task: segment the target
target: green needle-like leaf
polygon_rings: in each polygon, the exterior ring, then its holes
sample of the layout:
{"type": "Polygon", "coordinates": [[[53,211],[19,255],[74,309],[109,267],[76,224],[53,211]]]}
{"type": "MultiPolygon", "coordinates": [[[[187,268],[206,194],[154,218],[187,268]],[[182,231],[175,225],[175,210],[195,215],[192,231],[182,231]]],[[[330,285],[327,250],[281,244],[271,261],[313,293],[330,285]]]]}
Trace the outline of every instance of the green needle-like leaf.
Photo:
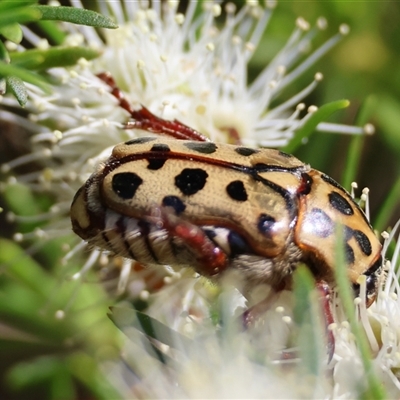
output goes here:
{"type": "Polygon", "coordinates": [[[41,16],[40,11],[34,8],[28,7],[27,8],[13,9],[0,12],[0,25],[4,30],[4,27],[17,23],[21,24],[23,23],[30,22],[38,20],[41,16]]]}
{"type": "Polygon", "coordinates": [[[14,24],[7,25],[3,27],[2,25],[0,28],[0,34],[4,36],[7,39],[15,43],[19,43],[22,41],[23,35],[22,29],[18,23],[14,23],[14,24]]]}
{"type": "Polygon", "coordinates": [[[50,41],[54,43],[54,45],[61,45],[67,35],[67,33],[62,30],[59,23],[56,21],[45,20],[41,20],[36,22],[37,26],[39,26],[43,33],[46,38],[49,38],[50,41]]]}
{"type": "Polygon", "coordinates": [[[63,67],[75,65],[80,58],[84,58],[87,60],[91,60],[101,55],[98,51],[85,47],[51,47],[51,48],[44,50],[37,49],[27,50],[23,52],[14,52],[10,54],[11,58],[11,63],[16,66],[22,67],[31,70],[44,70],[55,67],[63,67]]]}
{"type": "Polygon", "coordinates": [[[36,6],[32,6],[32,9],[40,11],[42,15],[41,19],[46,20],[56,20],[74,23],[84,25],[104,28],[115,29],[119,26],[111,20],[111,19],[93,11],[72,7],[59,6],[55,7],[51,6],[40,5],[36,6]]]}
{"type": "Polygon", "coordinates": [[[400,202],[400,171],[398,171],[398,178],[394,183],[389,193],[385,197],[384,203],[380,208],[377,216],[373,226],[380,232],[387,228],[387,224],[388,224],[393,214],[394,210],[399,206],[400,202]]]}
{"type": "Polygon", "coordinates": [[[321,338],[322,338],[320,317],[321,302],[316,299],[317,295],[315,288],[315,282],[309,269],[304,265],[300,265],[296,270],[293,277],[294,287],[294,320],[299,327],[298,342],[301,355],[302,363],[307,373],[315,376],[319,375],[321,367],[321,354],[325,351],[321,338]]]}
{"type": "Polygon", "coordinates": [[[134,327],[146,335],[159,341],[171,347],[176,348],[177,344],[184,345],[185,343],[189,345],[191,340],[170,328],[166,325],[147,315],[138,311],[125,307],[112,307],[109,316],[116,326],[122,330],[127,327],[134,327]]]}
{"type": "Polygon", "coordinates": [[[21,79],[17,77],[13,76],[10,76],[6,78],[7,86],[12,92],[21,106],[24,107],[27,102],[28,98],[28,93],[26,87],[21,79]]]}
{"type": "Polygon", "coordinates": [[[5,62],[8,63],[10,62],[10,57],[8,51],[2,41],[0,41],[0,60],[5,62]]]}
{"type": "Polygon", "coordinates": [[[304,265],[300,265],[296,270],[293,276],[295,304],[293,312],[294,312],[294,318],[295,322],[299,325],[303,324],[309,318],[308,316],[311,308],[310,297],[313,292],[315,288],[315,282],[308,268],[304,265]]]}
{"type": "Polygon", "coordinates": [[[2,78],[0,78],[0,95],[4,95],[6,92],[6,79],[2,78]]]}
{"type": "Polygon", "coordinates": [[[47,93],[51,93],[50,87],[44,80],[43,78],[36,74],[14,65],[7,64],[3,62],[0,62],[0,76],[5,77],[10,76],[14,76],[21,79],[23,81],[31,83],[39,87],[47,93]]]}
{"type": "Polygon", "coordinates": [[[0,0],[0,14],[6,11],[12,11],[10,10],[16,11],[16,9],[22,9],[34,4],[37,3],[37,0],[22,0],[14,1],[4,0],[0,0]]]}
{"type": "Polygon", "coordinates": [[[282,150],[286,152],[291,153],[300,146],[304,138],[310,137],[319,123],[325,121],[330,115],[339,110],[348,107],[350,103],[348,100],[339,100],[324,105],[320,107],[317,111],[312,114],[301,128],[297,131],[295,135],[292,139],[282,150]]]}

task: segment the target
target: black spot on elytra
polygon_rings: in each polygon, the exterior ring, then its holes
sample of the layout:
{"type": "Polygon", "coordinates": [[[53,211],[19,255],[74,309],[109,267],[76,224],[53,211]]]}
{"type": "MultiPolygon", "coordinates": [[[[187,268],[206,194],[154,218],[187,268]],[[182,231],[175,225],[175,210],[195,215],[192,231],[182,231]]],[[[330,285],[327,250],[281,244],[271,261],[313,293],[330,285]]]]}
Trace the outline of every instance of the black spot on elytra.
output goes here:
{"type": "Polygon", "coordinates": [[[242,236],[237,233],[234,231],[230,231],[227,238],[231,253],[231,257],[234,257],[235,255],[248,253],[251,252],[251,251],[247,243],[242,236]]]}
{"type": "Polygon", "coordinates": [[[257,227],[260,232],[265,235],[270,235],[272,234],[272,230],[276,222],[275,218],[269,215],[262,213],[261,215],[260,213],[258,220],[257,227]]]}
{"type": "Polygon", "coordinates": [[[263,172],[270,171],[272,166],[264,163],[258,163],[254,165],[254,167],[255,171],[259,172],[263,172]]]}
{"type": "Polygon", "coordinates": [[[259,152],[259,150],[245,147],[237,147],[233,150],[240,155],[245,156],[249,156],[251,155],[259,152]]]}
{"type": "Polygon", "coordinates": [[[334,179],[329,176],[325,174],[321,173],[321,179],[333,186],[343,191],[343,192],[345,191],[343,187],[337,182],[334,179]]]}
{"type": "Polygon", "coordinates": [[[345,225],[344,227],[343,225],[343,235],[344,239],[346,242],[350,240],[353,237],[354,231],[353,229],[345,225]]]}
{"type": "Polygon", "coordinates": [[[242,181],[238,180],[230,182],[227,186],[226,190],[228,194],[233,200],[240,201],[245,201],[249,198],[248,197],[246,190],[242,181]]]}
{"type": "Polygon", "coordinates": [[[127,145],[143,144],[148,142],[156,140],[156,138],[154,137],[140,137],[142,138],[138,138],[132,139],[124,143],[127,145]]]}
{"type": "Polygon", "coordinates": [[[345,243],[345,247],[344,249],[345,253],[345,257],[348,264],[353,264],[355,260],[355,257],[354,252],[350,245],[347,243],[345,243]]]}
{"type": "Polygon", "coordinates": [[[363,253],[368,256],[372,254],[372,248],[370,240],[368,238],[362,231],[358,230],[354,230],[353,233],[354,236],[363,253]]]}
{"type": "Polygon", "coordinates": [[[147,169],[152,170],[157,170],[161,169],[164,165],[166,161],[166,159],[164,158],[159,158],[155,159],[149,159],[147,169]]]}
{"type": "Polygon", "coordinates": [[[175,184],[178,189],[185,195],[189,196],[194,194],[201,190],[205,186],[208,175],[207,172],[202,169],[198,168],[190,169],[192,168],[186,168],[181,171],[181,173],[175,177],[175,184]]]}
{"type": "Polygon", "coordinates": [[[162,201],[162,206],[172,207],[177,215],[181,213],[185,210],[186,206],[180,198],[176,196],[171,195],[169,196],[165,196],[162,201]]]}
{"type": "Polygon", "coordinates": [[[203,154],[210,154],[214,153],[217,149],[217,147],[215,143],[211,142],[188,142],[184,143],[184,146],[191,150],[196,151],[203,154]]]}
{"type": "MultiPolygon", "coordinates": [[[[152,158],[148,159],[148,164],[147,169],[152,170],[157,170],[161,169],[164,165],[166,161],[165,155],[164,157],[160,158],[152,158]]],[[[150,150],[150,151],[155,152],[165,153],[170,151],[170,147],[166,144],[158,143],[159,144],[154,144],[150,150]]]]}
{"type": "Polygon", "coordinates": [[[342,195],[337,192],[333,191],[334,192],[329,193],[329,201],[332,207],[341,213],[341,214],[349,216],[349,215],[353,215],[354,213],[353,209],[350,204],[342,195]]]}
{"type": "Polygon", "coordinates": [[[112,186],[113,190],[120,198],[125,199],[129,199],[133,198],[136,192],[139,187],[143,182],[142,178],[140,178],[137,174],[130,172],[119,173],[115,174],[112,178],[112,186]]]}
{"type": "Polygon", "coordinates": [[[170,151],[170,147],[168,145],[160,143],[156,144],[154,144],[150,150],[150,151],[157,152],[168,152],[170,151]]]}
{"type": "Polygon", "coordinates": [[[286,158],[291,158],[294,157],[290,154],[286,153],[282,151],[279,151],[279,155],[280,155],[286,158]]]}
{"type": "Polygon", "coordinates": [[[313,208],[308,218],[310,223],[310,228],[315,235],[322,238],[325,238],[331,235],[334,231],[334,225],[330,217],[321,209],[317,208],[313,208]]]}
{"type": "MultiPolygon", "coordinates": [[[[321,178],[326,182],[330,184],[340,190],[344,193],[347,193],[345,189],[338,183],[333,179],[327,175],[323,174],[321,174],[321,178]]],[[[370,224],[368,220],[363,212],[361,212],[361,215],[368,226],[370,226],[370,224]]],[[[351,201],[353,204],[354,208],[359,209],[359,205],[355,202],[353,198],[350,197],[351,201]]]]}

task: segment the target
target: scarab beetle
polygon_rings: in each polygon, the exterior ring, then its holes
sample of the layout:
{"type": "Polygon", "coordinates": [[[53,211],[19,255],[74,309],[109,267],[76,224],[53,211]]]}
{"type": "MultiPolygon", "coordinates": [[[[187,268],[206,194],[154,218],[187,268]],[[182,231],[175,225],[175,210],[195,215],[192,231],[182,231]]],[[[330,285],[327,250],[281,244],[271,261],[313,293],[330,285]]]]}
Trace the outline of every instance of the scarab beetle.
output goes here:
{"type": "Polygon", "coordinates": [[[74,232],[89,243],[121,256],[134,259],[144,264],[164,264],[190,266],[203,276],[218,278],[228,269],[238,271],[248,287],[265,282],[276,288],[283,288],[299,262],[306,262],[317,280],[332,284],[334,280],[335,256],[335,225],[340,224],[343,228],[344,245],[349,278],[357,294],[359,288],[358,277],[366,275],[367,306],[374,301],[382,268],[381,245],[363,212],[347,191],[327,175],[309,167],[293,156],[274,149],[253,149],[239,145],[217,144],[209,141],[202,135],[177,121],[167,121],[155,116],[145,108],[133,111],[108,74],[99,76],[110,85],[121,106],[131,113],[132,119],[126,126],[175,137],[169,138],[157,136],[136,138],[116,146],[109,157],[76,193],[71,208],[71,219],[74,232]]]}

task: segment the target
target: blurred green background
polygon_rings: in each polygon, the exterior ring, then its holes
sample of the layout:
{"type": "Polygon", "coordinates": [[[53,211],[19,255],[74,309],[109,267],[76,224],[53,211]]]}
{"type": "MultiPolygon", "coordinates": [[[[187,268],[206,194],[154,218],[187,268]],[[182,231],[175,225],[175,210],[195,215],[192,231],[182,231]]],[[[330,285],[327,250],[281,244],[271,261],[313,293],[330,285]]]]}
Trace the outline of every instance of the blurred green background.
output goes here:
{"type": "MultiPolygon", "coordinates": [[[[332,51],[298,79],[282,94],[281,99],[288,98],[310,83],[316,72],[322,72],[325,78],[305,101],[307,105],[321,105],[339,99],[349,99],[352,106],[335,114],[330,121],[353,125],[359,119],[359,110],[363,108],[367,121],[375,124],[376,132],[373,136],[364,137],[355,144],[352,137],[323,133],[315,134],[307,145],[301,147],[296,153],[299,158],[341,182],[347,167],[349,149],[354,146],[362,149],[358,168],[354,175],[360,189],[366,186],[370,187],[371,215],[372,224],[379,230],[392,226],[400,216],[400,76],[399,72],[400,52],[400,6],[399,2],[335,1],[286,1],[279,2],[262,42],[252,61],[249,74],[251,80],[284,44],[293,29],[296,17],[301,16],[313,24],[320,15],[326,17],[329,25],[315,40],[317,45],[336,33],[340,24],[347,23],[352,31],[332,51]]],[[[1,239],[0,247],[0,398],[14,399],[112,399],[120,396],[107,382],[98,366],[100,361],[117,356],[119,349],[119,332],[106,317],[108,307],[116,302],[96,283],[81,284],[67,280],[59,261],[63,254],[57,240],[29,255],[17,245],[1,239]],[[66,318],[54,319],[56,310],[67,308],[66,318]]],[[[29,150],[29,138],[17,128],[0,121],[0,165],[29,150]]],[[[10,238],[13,232],[19,228],[7,222],[4,211],[0,216],[1,234],[4,238],[10,238]]],[[[9,209],[4,199],[0,199],[2,208],[9,209]]],[[[95,273],[88,278],[96,281],[95,273]]]]}

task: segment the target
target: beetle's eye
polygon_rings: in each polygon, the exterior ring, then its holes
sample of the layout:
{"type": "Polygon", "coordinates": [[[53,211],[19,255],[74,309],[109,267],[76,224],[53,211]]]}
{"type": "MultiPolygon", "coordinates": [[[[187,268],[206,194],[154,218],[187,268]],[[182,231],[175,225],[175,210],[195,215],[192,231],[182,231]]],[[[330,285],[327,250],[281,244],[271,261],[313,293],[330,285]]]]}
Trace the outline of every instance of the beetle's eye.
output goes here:
{"type": "MultiPolygon", "coordinates": [[[[376,297],[377,293],[377,282],[380,275],[380,271],[382,264],[382,258],[380,257],[364,274],[366,277],[366,301],[367,307],[372,304],[376,297]]],[[[356,283],[353,283],[353,290],[355,298],[360,296],[360,285],[356,283]]]]}

